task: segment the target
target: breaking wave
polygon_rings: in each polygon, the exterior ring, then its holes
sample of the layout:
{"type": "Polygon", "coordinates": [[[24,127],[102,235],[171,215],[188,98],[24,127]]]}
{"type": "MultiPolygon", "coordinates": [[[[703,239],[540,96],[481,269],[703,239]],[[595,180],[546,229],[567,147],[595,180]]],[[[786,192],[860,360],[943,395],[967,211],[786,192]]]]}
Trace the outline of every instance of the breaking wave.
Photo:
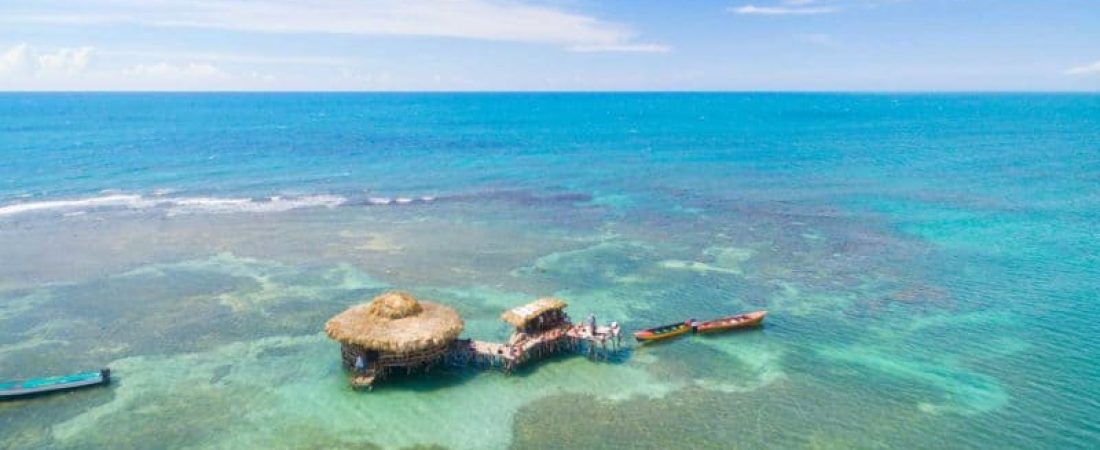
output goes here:
{"type": "Polygon", "coordinates": [[[22,198],[15,202],[0,206],[0,220],[30,214],[53,214],[68,217],[80,216],[96,212],[125,211],[150,211],[162,213],[169,217],[194,214],[268,213],[310,208],[333,208],[341,206],[362,207],[394,206],[409,206],[440,202],[479,203],[490,202],[503,202],[526,206],[536,206],[584,203],[592,200],[591,195],[578,193],[562,193],[548,194],[522,190],[496,190],[444,195],[404,196],[370,196],[352,194],[348,197],[330,194],[308,195],[286,195],[254,198],[244,197],[176,196],[176,190],[158,189],[146,195],[113,191],[102,191],[99,196],[74,199],[61,199],[32,201],[22,198]]]}
{"type": "Polygon", "coordinates": [[[257,213],[282,212],[296,209],[320,207],[332,208],[343,204],[348,200],[344,197],[332,195],[276,196],[265,198],[178,197],[155,196],[149,197],[136,194],[109,194],[95,197],[65,200],[52,200],[16,203],[0,206],[0,219],[28,214],[47,214],[54,213],[69,216],[81,215],[93,211],[144,210],[161,210],[168,216],[173,216],[202,213],[257,213]]]}
{"type": "Polygon", "coordinates": [[[423,196],[421,197],[392,197],[394,198],[386,197],[369,197],[362,203],[368,205],[396,205],[416,203],[426,203],[435,201],[437,197],[431,196],[423,196]]]}

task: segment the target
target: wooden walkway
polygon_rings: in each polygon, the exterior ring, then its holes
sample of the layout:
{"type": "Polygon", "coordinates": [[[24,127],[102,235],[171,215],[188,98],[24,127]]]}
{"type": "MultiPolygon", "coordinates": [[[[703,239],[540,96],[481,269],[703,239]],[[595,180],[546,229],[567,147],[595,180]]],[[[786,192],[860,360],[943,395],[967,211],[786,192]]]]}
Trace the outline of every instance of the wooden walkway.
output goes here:
{"type": "Polygon", "coordinates": [[[451,347],[446,360],[449,365],[472,365],[490,368],[499,368],[507,373],[529,361],[564,352],[583,353],[595,360],[608,359],[611,353],[620,350],[621,335],[609,327],[598,327],[593,334],[588,326],[567,324],[559,328],[555,328],[536,335],[524,336],[509,344],[474,340],[457,340],[451,347]]]}

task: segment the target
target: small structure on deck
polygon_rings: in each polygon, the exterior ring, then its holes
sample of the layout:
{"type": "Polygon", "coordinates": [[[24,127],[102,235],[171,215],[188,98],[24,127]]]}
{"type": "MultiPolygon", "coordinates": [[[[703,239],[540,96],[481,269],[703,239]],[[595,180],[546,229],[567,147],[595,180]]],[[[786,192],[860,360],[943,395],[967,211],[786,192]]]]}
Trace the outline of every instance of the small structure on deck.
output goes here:
{"type": "Polygon", "coordinates": [[[390,372],[403,370],[408,373],[415,371],[427,371],[447,358],[448,354],[455,346],[455,341],[464,328],[463,320],[454,309],[440,304],[418,300],[408,293],[400,292],[386,292],[367,303],[354,306],[329,320],[325,326],[326,335],[340,342],[343,366],[353,372],[352,385],[357,388],[371,388],[376,381],[385,378],[390,372]]]}

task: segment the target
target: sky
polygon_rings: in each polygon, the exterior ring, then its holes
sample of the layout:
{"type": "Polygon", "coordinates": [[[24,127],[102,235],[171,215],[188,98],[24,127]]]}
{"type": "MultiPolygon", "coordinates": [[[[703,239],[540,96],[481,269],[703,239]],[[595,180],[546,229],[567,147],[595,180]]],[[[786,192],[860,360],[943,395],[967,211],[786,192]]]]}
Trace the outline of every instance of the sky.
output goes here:
{"type": "Polygon", "coordinates": [[[0,91],[47,90],[86,90],[432,91],[1100,91],[1100,0],[1091,0],[475,0],[0,0],[0,91]]]}

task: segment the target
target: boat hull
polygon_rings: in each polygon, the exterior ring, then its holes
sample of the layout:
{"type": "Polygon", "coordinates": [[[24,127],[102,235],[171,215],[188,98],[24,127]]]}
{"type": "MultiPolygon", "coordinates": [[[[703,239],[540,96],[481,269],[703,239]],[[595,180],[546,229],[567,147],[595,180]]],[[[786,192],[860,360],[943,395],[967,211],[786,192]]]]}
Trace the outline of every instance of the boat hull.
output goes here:
{"type": "Polygon", "coordinates": [[[668,325],[661,327],[652,328],[634,333],[636,340],[640,342],[648,342],[665,340],[688,334],[691,330],[691,326],[685,322],[680,324],[668,325]]]}
{"type": "Polygon", "coordinates": [[[760,326],[768,311],[756,311],[754,312],[726,317],[719,319],[700,323],[696,328],[697,332],[703,334],[721,332],[760,326]]]}
{"type": "Polygon", "coordinates": [[[0,383],[0,400],[15,399],[47,394],[51,393],[107,384],[110,384],[110,369],[104,369],[97,372],[86,372],[63,376],[38,378],[0,383]]]}

